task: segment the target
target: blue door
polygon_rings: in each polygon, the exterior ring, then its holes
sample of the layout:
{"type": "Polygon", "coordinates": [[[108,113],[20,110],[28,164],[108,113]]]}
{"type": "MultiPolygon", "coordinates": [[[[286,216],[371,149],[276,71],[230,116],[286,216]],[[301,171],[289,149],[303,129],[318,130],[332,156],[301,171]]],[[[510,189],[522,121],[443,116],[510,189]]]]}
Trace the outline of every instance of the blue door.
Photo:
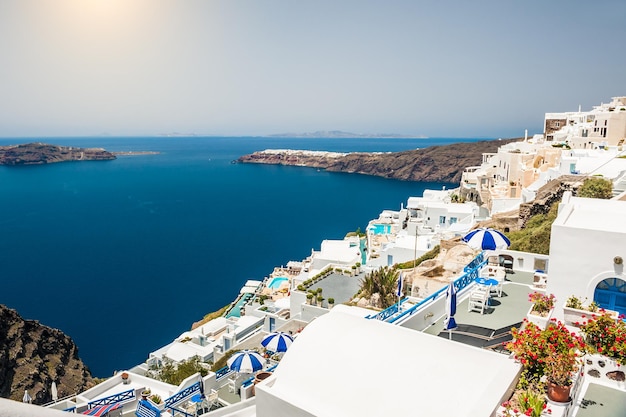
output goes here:
{"type": "Polygon", "coordinates": [[[596,287],[594,294],[594,301],[602,308],[617,311],[621,314],[626,314],[626,281],[616,278],[608,278],[599,283],[596,287]]]}

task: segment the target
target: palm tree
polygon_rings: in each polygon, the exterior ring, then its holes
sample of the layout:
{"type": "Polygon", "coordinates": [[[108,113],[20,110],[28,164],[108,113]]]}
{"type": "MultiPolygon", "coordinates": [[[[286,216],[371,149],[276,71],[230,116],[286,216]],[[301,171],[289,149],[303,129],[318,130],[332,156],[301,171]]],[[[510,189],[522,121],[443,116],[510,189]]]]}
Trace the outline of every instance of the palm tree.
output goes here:
{"type": "Polygon", "coordinates": [[[392,267],[385,266],[371,272],[364,277],[360,282],[361,287],[360,292],[363,296],[371,298],[374,294],[379,294],[380,305],[383,309],[388,307],[395,303],[396,299],[396,294],[397,282],[399,275],[399,271],[392,267]]]}

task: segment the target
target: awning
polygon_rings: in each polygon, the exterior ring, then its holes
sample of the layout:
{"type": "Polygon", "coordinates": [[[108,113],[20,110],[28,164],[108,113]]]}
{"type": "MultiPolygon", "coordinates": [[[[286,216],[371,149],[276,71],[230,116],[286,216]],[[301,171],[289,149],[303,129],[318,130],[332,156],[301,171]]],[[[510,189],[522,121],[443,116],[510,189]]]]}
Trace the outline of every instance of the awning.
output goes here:
{"type": "Polygon", "coordinates": [[[91,409],[85,411],[81,414],[87,415],[94,416],[104,416],[109,412],[117,409],[122,407],[122,404],[118,403],[113,403],[115,404],[109,404],[97,406],[91,409]]]}

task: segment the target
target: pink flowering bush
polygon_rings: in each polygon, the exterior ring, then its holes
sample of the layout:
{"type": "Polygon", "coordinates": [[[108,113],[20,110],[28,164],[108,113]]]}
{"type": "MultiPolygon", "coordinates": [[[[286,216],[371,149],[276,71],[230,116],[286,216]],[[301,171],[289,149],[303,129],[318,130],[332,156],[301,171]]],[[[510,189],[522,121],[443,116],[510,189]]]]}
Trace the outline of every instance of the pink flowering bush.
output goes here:
{"type": "Polygon", "coordinates": [[[547,295],[540,292],[534,292],[529,295],[529,301],[533,303],[533,307],[531,311],[537,315],[544,317],[548,315],[548,313],[554,306],[556,300],[554,295],[552,294],[547,295]]]}

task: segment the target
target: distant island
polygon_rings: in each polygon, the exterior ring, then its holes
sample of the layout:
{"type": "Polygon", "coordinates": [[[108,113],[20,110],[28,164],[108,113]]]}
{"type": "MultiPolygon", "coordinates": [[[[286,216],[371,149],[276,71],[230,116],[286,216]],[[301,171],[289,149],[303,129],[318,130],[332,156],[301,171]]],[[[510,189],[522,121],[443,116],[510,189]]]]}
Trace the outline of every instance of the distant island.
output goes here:
{"type": "Polygon", "coordinates": [[[428,138],[425,136],[420,136],[392,133],[356,133],[334,130],[332,131],[319,131],[304,133],[281,133],[268,135],[268,137],[304,138],[424,138],[428,138]]]}
{"type": "Polygon", "coordinates": [[[283,165],[310,167],[335,172],[357,173],[394,179],[410,181],[443,182],[458,183],[461,179],[462,172],[467,167],[480,165],[483,153],[490,153],[497,152],[498,148],[506,143],[518,141],[522,138],[459,143],[449,145],[428,147],[423,149],[384,153],[343,153],[316,151],[290,150],[265,150],[242,156],[235,161],[239,163],[249,163],[283,165]]]}
{"type": "Polygon", "coordinates": [[[11,166],[24,165],[35,165],[71,161],[115,160],[116,156],[112,153],[100,148],[85,148],[61,146],[41,143],[29,143],[17,145],[0,146],[0,165],[7,165],[11,166]]]}

